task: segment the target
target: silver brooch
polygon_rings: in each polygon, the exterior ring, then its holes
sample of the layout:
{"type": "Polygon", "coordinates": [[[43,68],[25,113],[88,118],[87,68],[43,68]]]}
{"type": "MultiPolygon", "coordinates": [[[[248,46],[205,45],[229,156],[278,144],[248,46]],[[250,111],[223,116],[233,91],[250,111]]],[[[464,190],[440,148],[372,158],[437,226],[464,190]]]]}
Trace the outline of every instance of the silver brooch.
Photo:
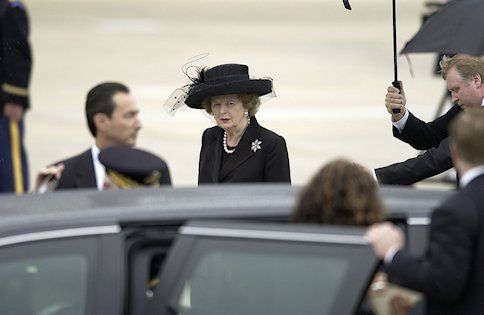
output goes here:
{"type": "Polygon", "coordinates": [[[258,149],[261,149],[261,146],[262,142],[257,139],[253,142],[252,141],[251,147],[251,151],[252,149],[255,153],[258,149]]]}

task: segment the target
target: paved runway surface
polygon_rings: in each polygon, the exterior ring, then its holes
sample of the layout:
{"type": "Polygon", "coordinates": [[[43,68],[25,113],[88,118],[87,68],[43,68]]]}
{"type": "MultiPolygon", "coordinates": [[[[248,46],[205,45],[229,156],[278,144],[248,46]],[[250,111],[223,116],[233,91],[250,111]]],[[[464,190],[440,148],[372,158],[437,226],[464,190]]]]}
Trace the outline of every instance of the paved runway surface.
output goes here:
{"type": "MultiPolygon", "coordinates": [[[[204,66],[233,62],[249,64],[252,75],[273,77],[277,97],[262,105],[257,118],[262,125],[284,136],[288,144],[293,182],[302,185],[326,161],[341,156],[352,158],[369,167],[383,166],[415,155],[416,151],[392,137],[389,116],[384,106],[386,87],[393,79],[392,55],[391,0],[352,0],[353,11],[345,10],[340,0],[219,0],[150,0],[26,0],[31,17],[34,69],[32,83],[32,110],[28,113],[26,137],[32,176],[44,165],[81,152],[93,144],[84,117],[84,103],[87,90],[100,81],[117,80],[129,85],[139,102],[144,127],[140,133],[139,146],[157,153],[168,160],[175,186],[196,185],[201,135],[204,129],[213,125],[201,112],[189,109],[180,111],[172,118],[161,108],[165,98],[176,88],[189,82],[180,68],[190,57],[203,53],[211,54],[196,64],[204,66]]],[[[432,118],[445,88],[444,81],[432,74],[435,56],[431,54],[411,55],[415,76],[411,78],[405,57],[399,57],[400,77],[405,83],[409,109],[425,120],[432,118]]],[[[398,2],[399,48],[418,30],[423,9],[423,0],[406,0],[398,2]]]]}

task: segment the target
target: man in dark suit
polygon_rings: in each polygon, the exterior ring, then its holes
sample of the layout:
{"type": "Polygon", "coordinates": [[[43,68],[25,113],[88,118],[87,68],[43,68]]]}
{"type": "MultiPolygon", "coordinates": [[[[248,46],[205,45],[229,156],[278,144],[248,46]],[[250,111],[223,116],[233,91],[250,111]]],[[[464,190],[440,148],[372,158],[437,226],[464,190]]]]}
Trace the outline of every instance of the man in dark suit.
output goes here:
{"type": "Polygon", "coordinates": [[[386,96],[385,103],[387,110],[392,114],[391,118],[393,126],[392,131],[395,137],[409,144],[417,150],[427,150],[433,147],[438,147],[441,141],[448,136],[448,125],[456,116],[462,110],[458,104],[454,105],[444,114],[431,122],[427,123],[414,116],[405,106],[406,102],[405,93],[403,89],[403,83],[401,83],[401,95],[398,89],[392,86],[388,88],[388,92],[386,96]],[[400,109],[399,113],[393,113],[393,109],[400,109]]]}
{"type": "Polygon", "coordinates": [[[95,142],[91,148],[78,155],[53,164],[53,165],[40,173],[37,180],[36,190],[51,178],[56,180],[56,189],[95,188],[103,191],[106,175],[105,168],[98,159],[99,151],[105,148],[115,146],[124,146],[131,147],[135,146],[138,133],[141,128],[141,123],[138,117],[139,111],[138,107],[128,88],[124,84],[113,82],[105,82],[94,87],[88,93],[85,106],[87,122],[91,133],[95,137],[95,142]]]}
{"type": "Polygon", "coordinates": [[[141,128],[141,123],[138,118],[139,109],[130,93],[129,89],[124,84],[113,82],[106,82],[96,86],[89,91],[87,96],[85,109],[88,126],[91,133],[95,139],[94,145],[89,149],[80,154],[62,161],[53,164],[57,165],[64,164],[64,169],[60,178],[56,189],[83,188],[96,188],[102,191],[105,177],[105,170],[98,159],[99,151],[106,147],[116,145],[135,146],[138,132],[141,128]]]}
{"type": "Polygon", "coordinates": [[[366,238],[371,244],[377,256],[385,261],[385,268],[390,281],[424,293],[427,299],[427,314],[482,314],[484,307],[482,296],[484,285],[484,270],[481,265],[484,260],[484,148],[482,141],[484,137],[484,111],[475,109],[461,114],[451,123],[450,134],[451,138],[450,149],[454,165],[461,175],[460,182],[461,190],[442,203],[432,214],[427,251],[422,257],[414,257],[405,251],[404,235],[399,228],[388,222],[376,224],[369,228],[366,238]]]}
{"type": "Polygon", "coordinates": [[[392,119],[394,123],[393,132],[396,137],[410,144],[416,149],[428,149],[428,151],[418,157],[384,167],[375,169],[377,180],[382,184],[408,185],[438,174],[453,167],[448,142],[447,126],[460,111],[472,107],[482,107],[484,103],[484,85],[483,81],[484,75],[484,62],[478,58],[462,55],[457,55],[452,58],[444,58],[442,62],[442,73],[452,97],[452,102],[458,104],[451,108],[447,113],[430,123],[426,123],[413,116],[405,107],[405,95],[402,88],[402,94],[395,93],[397,89],[389,86],[386,101],[387,110],[392,113],[392,119]],[[397,114],[391,111],[398,107],[401,111],[397,114]]]}
{"type": "Polygon", "coordinates": [[[29,42],[29,21],[25,6],[21,0],[0,0],[0,192],[14,192],[18,194],[28,191],[28,173],[26,152],[23,143],[25,113],[29,107],[29,85],[31,70],[31,50],[29,42]]]}

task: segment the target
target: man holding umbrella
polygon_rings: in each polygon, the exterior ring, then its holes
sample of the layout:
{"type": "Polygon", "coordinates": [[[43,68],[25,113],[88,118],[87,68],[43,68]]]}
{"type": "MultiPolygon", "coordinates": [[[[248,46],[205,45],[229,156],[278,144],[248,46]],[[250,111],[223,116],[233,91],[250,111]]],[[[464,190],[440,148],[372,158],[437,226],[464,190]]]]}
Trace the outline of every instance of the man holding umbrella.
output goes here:
{"type": "MultiPolygon", "coordinates": [[[[414,37],[406,43],[400,54],[431,52],[435,52],[441,55],[448,55],[465,54],[473,56],[484,56],[484,20],[481,15],[484,10],[484,0],[468,0],[464,1],[452,0],[447,2],[426,18],[423,25],[414,37]]],[[[447,135],[447,126],[450,120],[454,118],[461,109],[457,106],[452,107],[447,113],[425,126],[405,109],[405,95],[401,86],[400,88],[401,96],[398,89],[389,86],[385,104],[388,110],[392,115],[392,119],[394,123],[394,136],[410,144],[416,149],[425,150],[438,146],[447,135]]],[[[461,74],[465,65],[456,66],[461,74]]],[[[394,47],[395,45],[395,23],[394,25],[394,47]]],[[[428,2],[427,6],[436,4],[428,2]]],[[[469,78],[465,75],[464,79],[469,78]]],[[[451,100],[456,103],[455,99],[451,100]]]]}
{"type": "MultiPolygon", "coordinates": [[[[386,102],[387,109],[391,113],[394,124],[394,135],[418,149],[429,149],[426,153],[412,159],[381,168],[375,169],[376,177],[381,184],[409,185],[424,179],[441,173],[453,167],[450,156],[449,143],[447,128],[449,123],[459,112],[461,108],[484,106],[483,95],[484,59],[467,56],[457,56],[453,58],[445,58],[441,65],[443,78],[447,81],[447,86],[452,96],[452,102],[459,104],[450,109],[447,113],[430,123],[426,123],[413,116],[405,107],[406,101],[402,83],[398,81],[396,35],[396,0],[392,0],[394,81],[388,91],[386,102]]],[[[484,20],[482,14],[484,7],[484,0],[450,0],[438,12],[429,17],[415,37],[407,43],[401,53],[424,52],[435,52],[447,54],[468,54],[474,56],[484,55],[484,20]]],[[[342,0],[346,9],[352,10],[348,0],[342,0]]]]}
{"type": "Polygon", "coordinates": [[[453,167],[450,155],[447,127],[452,118],[462,109],[484,106],[484,61],[476,57],[464,55],[457,55],[452,58],[444,58],[441,64],[443,77],[451,94],[452,102],[458,105],[450,109],[447,113],[430,123],[426,123],[413,116],[405,107],[405,95],[402,88],[401,94],[394,88],[389,86],[386,101],[387,110],[392,113],[394,124],[394,135],[416,148],[429,150],[415,158],[375,170],[378,181],[382,184],[409,185],[432,176],[439,174],[453,167]],[[401,113],[393,113],[392,108],[399,108],[401,113]]]}

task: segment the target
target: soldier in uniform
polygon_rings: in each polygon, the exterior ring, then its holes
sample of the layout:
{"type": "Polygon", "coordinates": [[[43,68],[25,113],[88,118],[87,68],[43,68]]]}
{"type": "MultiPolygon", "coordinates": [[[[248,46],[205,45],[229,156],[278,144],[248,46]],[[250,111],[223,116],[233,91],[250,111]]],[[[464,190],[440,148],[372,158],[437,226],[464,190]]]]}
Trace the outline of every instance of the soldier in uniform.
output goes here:
{"type": "Polygon", "coordinates": [[[26,9],[21,0],[0,0],[0,123],[0,192],[14,192],[18,194],[28,190],[28,176],[27,161],[23,141],[25,112],[29,107],[29,92],[28,88],[31,70],[31,52],[28,40],[29,30],[29,24],[26,9]]]}

